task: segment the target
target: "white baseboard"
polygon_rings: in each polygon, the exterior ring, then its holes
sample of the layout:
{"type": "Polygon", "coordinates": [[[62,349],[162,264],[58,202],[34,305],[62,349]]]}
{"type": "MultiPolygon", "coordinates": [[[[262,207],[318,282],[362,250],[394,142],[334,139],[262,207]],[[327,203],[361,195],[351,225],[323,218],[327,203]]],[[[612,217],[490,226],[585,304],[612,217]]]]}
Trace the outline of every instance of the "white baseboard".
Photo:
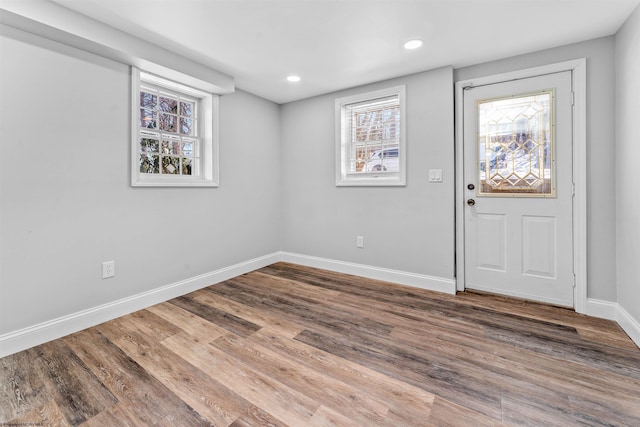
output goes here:
{"type": "Polygon", "coordinates": [[[99,324],[173,298],[232,278],[278,262],[283,261],[386,281],[398,283],[425,289],[455,294],[455,281],[451,280],[352,263],[284,252],[276,252],[271,254],[163,286],[155,289],[74,313],[12,332],[0,336],[0,358],[99,324]]]}
{"type": "Polygon", "coordinates": [[[87,328],[188,293],[232,278],[280,261],[280,252],[274,253],[170,284],[145,292],[45,322],[19,330],[8,333],[0,336],[0,358],[87,328]]]}
{"type": "MultiPolygon", "coordinates": [[[[281,261],[379,280],[387,281],[455,295],[456,289],[455,280],[323,258],[287,252],[277,252],[210,272],[125,298],[5,334],[0,336],[0,358],[116,318],[187,293],[206,287],[281,261]]],[[[640,347],[640,323],[617,303],[593,299],[587,299],[585,314],[596,317],[617,321],[634,342],[640,347]]]]}
{"type": "Polygon", "coordinates": [[[622,328],[625,332],[634,342],[640,348],[640,322],[632,317],[619,303],[593,299],[587,299],[586,310],[584,314],[595,317],[616,321],[622,328]]]}
{"type": "Polygon", "coordinates": [[[616,320],[621,327],[634,342],[640,348],[640,322],[636,319],[631,316],[624,308],[618,305],[616,320]]]}
{"type": "Polygon", "coordinates": [[[436,291],[451,294],[456,294],[456,285],[455,280],[383,268],[367,265],[353,263],[287,252],[281,252],[281,260],[286,262],[348,274],[379,280],[397,283],[423,289],[436,291]]]}
{"type": "Polygon", "coordinates": [[[607,301],[587,298],[584,314],[594,317],[602,318],[610,320],[616,320],[616,315],[618,308],[618,304],[614,302],[607,301]]]}

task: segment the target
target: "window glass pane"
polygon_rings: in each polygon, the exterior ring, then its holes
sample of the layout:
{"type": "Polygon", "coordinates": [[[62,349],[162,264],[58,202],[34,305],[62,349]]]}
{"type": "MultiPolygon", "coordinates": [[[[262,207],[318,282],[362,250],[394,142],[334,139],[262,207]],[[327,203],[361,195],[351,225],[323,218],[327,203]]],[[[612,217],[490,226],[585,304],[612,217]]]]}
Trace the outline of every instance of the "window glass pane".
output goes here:
{"type": "Polygon", "coordinates": [[[151,110],[145,109],[140,109],[140,127],[151,129],[155,129],[157,126],[157,113],[151,110]]]}
{"type": "Polygon", "coordinates": [[[360,112],[355,114],[355,119],[356,127],[355,131],[356,135],[355,142],[373,141],[377,140],[394,139],[399,137],[399,106],[392,108],[382,108],[372,109],[365,112],[360,112]]]}
{"type": "Polygon", "coordinates": [[[366,163],[365,168],[367,172],[399,172],[399,150],[397,146],[393,148],[385,148],[373,151],[366,163]]]}
{"type": "Polygon", "coordinates": [[[192,119],[183,117],[181,117],[180,120],[180,133],[186,135],[192,135],[192,119]]]}
{"type": "Polygon", "coordinates": [[[162,155],[180,155],[180,142],[179,138],[167,136],[163,138],[162,145],[162,155]]]}
{"type": "Polygon", "coordinates": [[[383,130],[383,139],[395,139],[399,138],[399,132],[400,110],[398,106],[393,108],[389,108],[382,111],[383,130]]]}
{"type": "Polygon", "coordinates": [[[183,151],[183,155],[189,157],[199,157],[198,146],[199,148],[198,140],[196,139],[187,138],[183,138],[183,147],[182,145],[183,151]]]}
{"type": "Polygon", "coordinates": [[[151,153],[158,153],[159,151],[159,147],[160,145],[159,140],[150,138],[142,138],[140,141],[140,151],[144,153],[144,152],[151,153]]]}
{"type": "Polygon", "coordinates": [[[193,145],[194,144],[186,142],[188,143],[183,143],[182,150],[184,156],[188,157],[192,157],[193,155],[193,145]]]}
{"type": "Polygon", "coordinates": [[[182,175],[191,175],[192,173],[192,164],[193,160],[191,159],[186,158],[182,158],[182,170],[181,168],[182,175]]]}
{"type": "Polygon", "coordinates": [[[170,132],[176,132],[177,122],[177,116],[170,114],[160,113],[159,118],[160,130],[170,132]]]}
{"type": "Polygon", "coordinates": [[[143,107],[151,109],[156,109],[157,107],[157,96],[154,94],[147,92],[141,91],[140,94],[140,106],[143,107]]]}
{"type": "Polygon", "coordinates": [[[194,104],[190,102],[181,101],[180,104],[180,115],[188,117],[193,117],[193,115],[194,107],[193,109],[194,104]]]}
{"type": "Polygon", "coordinates": [[[180,159],[177,157],[162,156],[162,174],[179,174],[180,163],[180,159]]]}
{"type": "Polygon", "coordinates": [[[159,155],[146,154],[142,153],[140,156],[140,160],[139,165],[141,173],[149,173],[156,174],[160,172],[159,167],[159,155]]]}
{"type": "Polygon", "coordinates": [[[479,165],[479,182],[480,194],[505,195],[505,196],[552,195],[552,169],[553,138],[552,129],[552,91],[543,93],[483,101],[478,102],[479,131],[478,135],[479,165]]]}
{"type": "Polygon", "coordinates": [[[177,114],[177,107],[178,103],[177,99],[161,96],[159,99],[159,107],[160,111],[172,113],[177,114]]]}

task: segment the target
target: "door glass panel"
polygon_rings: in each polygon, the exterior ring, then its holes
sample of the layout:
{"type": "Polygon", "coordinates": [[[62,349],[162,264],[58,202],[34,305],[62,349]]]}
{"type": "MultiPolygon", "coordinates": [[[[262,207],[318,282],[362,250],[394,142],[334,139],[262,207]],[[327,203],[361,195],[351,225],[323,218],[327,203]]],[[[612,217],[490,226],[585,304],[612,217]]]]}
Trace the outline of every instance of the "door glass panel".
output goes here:
{"type": "Polygon", "coordinates": [[[553,182],[553,103],[554,95],[552,90],[539,93],[477,101],[478,123],[478,162],[479,170],[478,195],[514,197],[555,197],[555,186],[553,182]]]}

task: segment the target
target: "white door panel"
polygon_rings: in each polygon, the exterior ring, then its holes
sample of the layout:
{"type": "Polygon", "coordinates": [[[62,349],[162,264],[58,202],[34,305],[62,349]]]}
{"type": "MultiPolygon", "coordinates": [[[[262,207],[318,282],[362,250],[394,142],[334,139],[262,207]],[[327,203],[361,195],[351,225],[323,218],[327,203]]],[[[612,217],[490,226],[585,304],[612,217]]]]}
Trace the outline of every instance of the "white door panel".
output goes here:
{"type": "Polygon", "coordinates": [[[522,218],[522,250],[523,274],[531,276],[535,276],[556,279],[556,268],[557,254],[556,239],[557,235],[556,228],[556,218],[552,217],[544,217],[524,215],[522,218]]]}
{"type": "Polygon", "coordinates": [[[571,71],[552,74],[466,89],[464,95],[464,169],[465,199],[470,202],[464,206],[465,266],[465,287],[493,292],[573,307],[573,219],[571,71]]]}
{"type": "Polygon", "coordinates": [[[486,242],[485,247],[478,246],[475,252],[477,259],[477,267],[481,269],[498,271],[501,272],[506,272],[506,216],[502,214],[493,214],[478,214],[477,220],[479,225],[476,228],[476,240],[482,242],[486,242]]]}

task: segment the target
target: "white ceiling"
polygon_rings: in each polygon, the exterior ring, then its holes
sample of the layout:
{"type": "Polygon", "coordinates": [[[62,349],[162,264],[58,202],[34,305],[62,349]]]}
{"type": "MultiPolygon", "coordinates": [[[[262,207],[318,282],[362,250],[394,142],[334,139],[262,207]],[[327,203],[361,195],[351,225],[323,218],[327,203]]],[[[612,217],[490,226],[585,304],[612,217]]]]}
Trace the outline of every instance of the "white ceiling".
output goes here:
{"type": "Polygon", "coordinates": [[[456,68],[614,34],[638,5],[640,0],[52,0],[59,4],[164,47],[235,77],[237,87],[278,103],[283,103],[390,78],[449,65],[456,68]],[[402,49],[403,42],[414,38],[425,40],[423,47],[413,52],[402,49]],[[293,84],[286,81],[288,74],[299,74],[303,80],[293,84]]]}

